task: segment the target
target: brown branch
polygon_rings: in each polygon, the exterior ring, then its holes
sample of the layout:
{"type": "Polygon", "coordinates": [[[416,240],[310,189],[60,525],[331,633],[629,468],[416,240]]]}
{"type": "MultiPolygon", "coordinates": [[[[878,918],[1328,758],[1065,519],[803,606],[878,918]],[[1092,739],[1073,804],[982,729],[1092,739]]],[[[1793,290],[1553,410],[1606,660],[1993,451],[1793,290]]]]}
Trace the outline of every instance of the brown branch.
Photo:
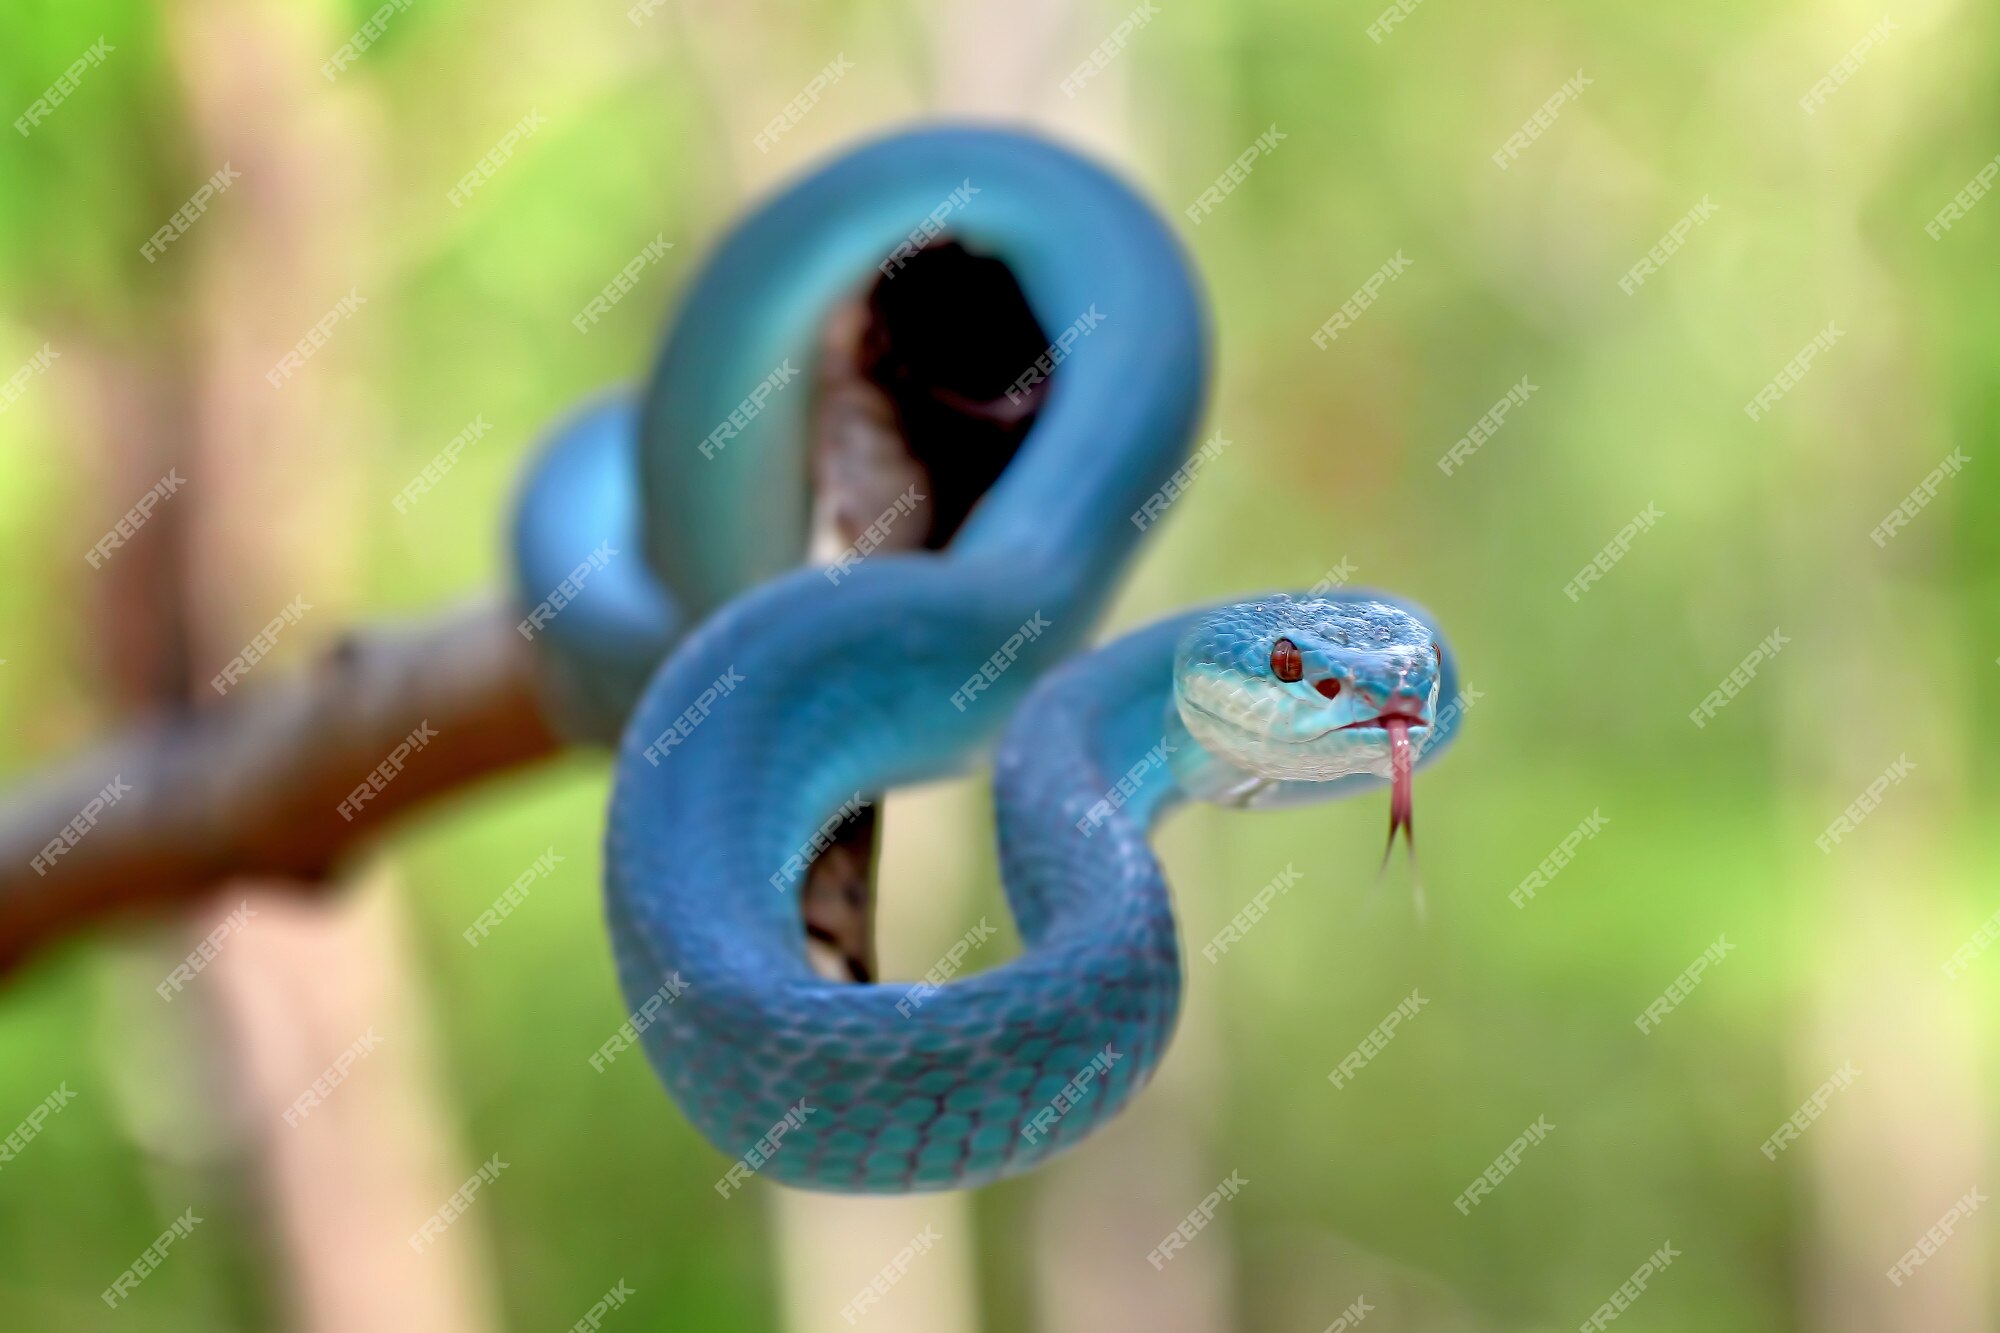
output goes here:
{"type": "MultiPolygon", "coordinates": [[[[0,792],[0,973],[59,938],[114,916],[186,906],[225,879],[248,877],[311,885],[323,881],[366,836],[427,799],[553,754],[562,743],[537,691],[535,653],[498,597],[402,626],[354,630],[300,676],[256,678],[217,702],[155,715],[98,748],[0,792]],[[386,779],[352,804],[374,772],[386,779]],[[421,727],[423,745],[404,745],[421,727]]],[[[830,313],[816,380],[812,456],[820,515],[836,547],[850,542],[912,484],[926,501],[879,549],[941,549],[1012,458],[1040,406],[1046,382],[1020,411],[1000,405],[1010,380],[1048,343],[1010,273],[947,242],[929,248],[906,268],[893,294],[880,285],[830,313]]],[[[839,851],[816,862],[800,900],[805,931],[830,950],[832,975],[872,976],[872,891],[877,811],[842,829],[839,851]]]]}
{"type": "Polygon", "coordinates": [[[319,881],[356,841],[425,799],[552,754],[560,744],[537,699],[531,646],[517,633],[509,607],[492,598],[409,624],[355,631],[295,678],[250,683],[210,706],[157,718],[0,795],[0,969],[10,968],[55,938],[105,915],[186,905],[222,879],[248,875],[319,881]],[[413,731],[426,723],[434,734],[378,792],[343,816],[341,805],[413,731]],[[104,806],[73,844],[35,864],[114,780],[131,788],[104,806]]]}

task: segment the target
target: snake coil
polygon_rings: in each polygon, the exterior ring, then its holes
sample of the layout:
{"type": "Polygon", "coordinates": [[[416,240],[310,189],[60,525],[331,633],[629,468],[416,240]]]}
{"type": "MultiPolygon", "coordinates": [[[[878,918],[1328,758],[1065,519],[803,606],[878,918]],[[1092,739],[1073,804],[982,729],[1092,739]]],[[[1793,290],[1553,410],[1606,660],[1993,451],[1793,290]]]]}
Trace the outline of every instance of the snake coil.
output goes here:
{"type": "MultiPolygon", "coordinates": [[[[1182,796],[1226,794],[1212,761],[1175,713],[1174,656],[1199,618],[1176,617],[1053,670],[1084,643],[1146,527],[1139,515],[1186,459],[1206,391],[1206,320],[1187,261],[1163,222],[1121,182],[1068,151],[1017,133],[959,127],[893,136],[846,155],[758,207],[700,268],[643,394],[590,408],[557,434],[525,484],[513,532],[519,598],[532,607],[567,577],[578,593],[539,629],[557,699],[580,737],[620,737],[606,845],[607,917],[626,999],[657,1014],[642,1036],[657,1073],[688,1118],[736,1165],[718,1190],[752,1170],[811,1188],[880,1192],[972,1185],[1024,1169],[1089,1133],[1143,1085],[1167,1045],[1182,991],[1176,927],[1147,826],[1182,796]],[[955,240],[1006,264],[1052,344],[1053,388],[1016,454],[942,552],[872,554],[835,583],[806,558],[808,390],[791,382],[810,363],[826,311],[872,271],[893,283],[897,250],[946,203],[955,240]],[[1025,951],[1002,965],[939,988],[832,983],[807,966],[796,898],[805,869],[842,812],[893,787],[962,769],[1013,718],[995,777],[1002,869],[1025,951]],[[1144,755],[1177,755],[1131,775],[1144,755]]],[[[1193,671],[1235,671],[1224,652],[1190,664],[1193,671]]],[[[1230,631],[1254,644],[1261,621],[1230,631]]]]}

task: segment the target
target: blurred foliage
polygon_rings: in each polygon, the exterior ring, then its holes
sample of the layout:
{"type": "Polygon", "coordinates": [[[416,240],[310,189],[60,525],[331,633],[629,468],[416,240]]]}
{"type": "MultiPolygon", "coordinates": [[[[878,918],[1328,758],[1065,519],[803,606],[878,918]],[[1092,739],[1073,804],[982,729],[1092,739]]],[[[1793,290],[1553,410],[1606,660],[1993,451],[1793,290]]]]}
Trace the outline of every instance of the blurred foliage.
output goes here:
{"type": "MultiPolygon", "coordinates": [[[[1253,1183],[1226,1214],[1241,1327],[1320,1326],[1354,1295],[1322,1280],[1328,1255],[1371,1254],[1439,1282],[1491,1329],[1573,1327],[1666,1240],[1685,1253],[1619,1327],[1765,1331],[1810,1326],[1822,1263],[1856,1264],[1873,1284],[1901,1247],[1839,1251],[1849,1217],[1812,1153],[1942,1154],[1969,1173],[1989,1150],[1999,959],[1946,986],[1937,966],[1999,905],[2000,844],[1977,814],[1995,790],[2000,491],[1990,482],[2000,205],[1985,203],[1937,241],[1924,226],[1999,148],[2000,13],[1962,3],[1924,5],[1812,116],[1797,101],[1881,16],[1857,5],[1485,8],[1427,0],[1377,44],[1346,7],[1174,0],[1074,105],[1053,87],[1127,7],[1080,10],[1046,37],[1051,128],[1127,99],[1124,168],[1180,226],[1213,299],[1219,366],[1210,424],[1233,440],[1143,556],[1116,624],[1253,588],[1308,585],[1340,561],[1438,613],[1480,695],[1456,753],[1418,783],[1429,922],[1368,881],[1382,825],[1378,802],[1251,817],[1196,810],[1163,837],[1191,956],[1188,1025],[1222,1036],[1202,1074],[1219,1111],[1198,1132],[1216,1179],[1234,1167],[1253,1183]],[[1849,1050],[1865,1072],[1907,1043],[1922,1051],[1905,1119],[1858,1093],[1775,1164],[1757,1149],[1849,1050]],[[1262,928],[1215,966],[1198,949],[1287,862],[1305,873],[1262,928]],[[1813,839],[1900,752],[1918,775],[1830,856],[1813,839]],[[1325,1075],[1415,984],[1433,1003],[1345,1090],[1325,1075]],[[1470,1218],[1450,1202],[1538,1114],[1558,1128],[1470,1218]],[[1954,446],[1973,461],[1886,549],[1867,534],[1954,446]],[[1776,625],[1795,641],[1703,729],[1687,715],[1776,625]],[[1633,1018],[1721,934],[1737,948],[1651,1037],[1633,1018]],[[1829,321],[1846,334],[1762,422],[1742,405],[1829,321]],[[1414,263],[1327,351],[1308,337],[1391,254],[1414,263]],[[1507,895],[1592,810],[1610,825],[1525,909],[1507,895]],[[1198,227],[1180,212],[1271,124],[1287,136],[1198,227]],[[1561,589],[1648,502],[1666,517],[1578,602],[1561,589]],[[1524,375],[1538,390],[1455,475],[1435,461],[1524,375]],[[1593,81],[1504,172],[1489,155],[1578,69],[1593,81]],[[1633,295],[1617,279],[1703,198],[1718,211],[1633,295]],[[1930,1144],[1922,1108],[1936,1094],[1980,1131],[1930,1144]],[[1878,1010],[1868,1031],[1826,1031],[1855,1007],[1878,1010]]],[[[678,287],[751,193],[857,136],[950,106],[913,6],[669,6],[635,27],[622,7],[417,0],[332,88],[310,67],[266,72],[350,111],[373,138],[352,450],[356,501],[336,539],[362,552],[350,603],[369,613],[422,609],[501,576],[500,523],[525,451],[580,399],[641,374],[678,287]],[[760,119],[840,49],[859,68],[767,162],[748,151],[760,119]],[[531,104],[551,123],[462,211],[443,192],[531,104]],[[475,413],[495,427],[410,519],[386,502],[475,413]],[[586,338],[568,318],[656,233],[677,248],[586,338]]],[[[633,1327],[768,1328],[778,1319],[768,1218],[710,1190],[719,1166],[635,1058],[595,1076],[583,1061],[621,1016],[594,892],[606,774],[586,755],[437,810],[387,846],[412,918],[459,1140],[518,1164],[481,1204],[507,1327],[566,1327],[619,1275],[647,1296],[633,1327]],[[567,857],[556,883],[475,953],[458,932],[547,846],[567,857]]],[[[65,1080],[77,1102],[0,1174],[0,1328],[252,1328],[272,1316],[258,1222],[228,1213],[216,1156],[141,1147],[119,1112],[134,1038],[165,1027],[128,943],[79,942],[9,982],[0,1018],[0,1132],[65,1080]],[[176,1214],[187,1188],[217,1199],[217,1225],[148,1282],[141,1315],[106,1314],[94,1295],[176,1214]]],[[[208,173],[176,62],[190,29],[231,6],[21,0],[0,12],[0,105],[11,119],[101,34],[116,50],[32,136],[0,139],[0,384],[48,338],[135,349],[184,337],[190,286],[231,259],[207,220],[156,266],[137,247],[208,173]]],[[[87,382],[60,361],[0,417],[0,682],[0,762],[15,777],[116,723],[86,622],[83,550],[125,502],[99,495],[87,382]]],[[[1032,1327],[1033,1177],[979,1195],[981,1303],[994,1330],[1032,1327]]],[[[266,8],[329,52],[374,4],[266,8]]],[[[956,860],[977,912],[1005,915],[991,855],[975,821],[956,860]]],[[[1914,1239],[1952,1200],[1943,1194],[1889,1229],[1914,1239]]],[[[1155,1237],[1115,1236],[1105,1262],[1136,1263],[1155,1237]]],[[[205,1088],[197,1054],[153,1073],[205,1088]]]]}

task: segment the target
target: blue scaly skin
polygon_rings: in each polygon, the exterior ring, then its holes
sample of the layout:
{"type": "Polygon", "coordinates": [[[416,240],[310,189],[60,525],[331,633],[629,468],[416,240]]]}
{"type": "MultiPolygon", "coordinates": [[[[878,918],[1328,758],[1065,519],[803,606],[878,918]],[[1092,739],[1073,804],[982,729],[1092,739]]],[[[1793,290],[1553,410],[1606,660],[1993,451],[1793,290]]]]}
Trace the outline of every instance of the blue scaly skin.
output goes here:
{"type": "MultiPolygon", "coordinates": [[[[627,742],[612,818],[614,932],[628,995],[641,997],[675,975],[688,987],[644,1036],[657,1069],[683,1109],[728,1156],[744,1156],[792,1112],[775,1150],[753,1162],[770,1178],[818,1189],[889,1192],[971,1186],[1031,1167],[1111,1116],[1150,1076],[1171,1034],[1182,990],[1176,928],[1163,875],[1146,842],[1154,822],[1181,800],[1200,798],[1267,805],[1380,786],[1390,768],[1386,729],[1354,726],[1366,698],[1421,698],[1427,724],[1454,668],[1426,619],[1361,593],[1337,600],[1268,599],[1162,621],[1053,671],[1009,724],[994,774],[1000,856],[1009,902],[1025,946],[1020,958],[937,990],[830,983],[810,974],[799,948],[796,908],[767,881],[849,795],[889,785],[869,772],[867,758],[921,750],[924,730],[900,731],[898,699],[941,701],[952,680],[881,663],[838,687],[828,715],[852,717],[845,740],[823,732],[817,748],[843,775],[790,821],[725,821],[700,837],[697,821],[770,803],[815,745],[785,746],[786,710],[755,718],[755,695],[717,712],[670,765],[683,783],[657,802],[636,794],[633,742],[627,742]],[[1314,651],[1314,668],[1352,683],[1336,701],[1275,680],[1267,667],[1273,642],[1285,634],[1314,651]],[[755,937],[717,906],[721,900],[771,908],[755,937]],[[697,786],[713,788],[716,810],[673,813],[697,786]],[[1385,622],[1397,626],[1392,642],[1339,647],[1385,622]],[[723,751],[762,758],[731,766],[723,751]]],[[[1450,721],[1410,728],[1425,761],[1450,737],[1450,721]]]]}
{"type": "Polygon", "coordinates": [[[850,154],[766,204],[729,236],[698,277],[641,400],[606,405],[572,423],[528,482],[514,534],[521,600],[530,607],[603,541],[625,553],[594,569],[546,632],[553,686],[581,735],[622,733],[606,842],[607,912],[621,983],[631,1008],[657,1014],[641,1037],[657,1073],[685,1114],[734,1165],[717,1188],[729,1194],[752,1172],[806,1188],[878,1193],[971,1186],[1029,1168],[1111,1116],[1149,1077],[1169,1039],[1181,994],[1176,924],[1146,833],[1164,811],[1190,797],[1261,807],[1381,784],[1401,734],[1428,760],[1450,732],[1434,710],[1452,661],[1422,614],[1370,596],[1253,602],[1164,621],[1060,666],[1084,641],[1144,530],[1134,517],[1185,459],[1201,405],[1207,358],[1203,311],[1178,246],[1148,207],[1096,166],[1015,133],[957,129],[898,136],[850,154]],[[1094,312],[1089,332],[1069,340],[1054,391],[1013,461],[943,553],[870,555],[837,585],[805,568],[807,395],[802,385],[749,396],[783,366],[806,370],[823,314],[956,191],[951,236],[1007,263],[1051,338],[1094,312]],[[1025,951],[997,968],[935,990],[824,981],[807,964],[797,898],[805,864],[844,808],[897,786],[962,769],[1012,716],[995,774],[1001,865],[1025,951]],[[1279,637],[1297,649],[1300,682],[1271,674],[1279,637]],[[1360,726],[1373,699],[1395,725],[1360,726]],[[633,705],[630,690],[665,655],[633,705]]]}

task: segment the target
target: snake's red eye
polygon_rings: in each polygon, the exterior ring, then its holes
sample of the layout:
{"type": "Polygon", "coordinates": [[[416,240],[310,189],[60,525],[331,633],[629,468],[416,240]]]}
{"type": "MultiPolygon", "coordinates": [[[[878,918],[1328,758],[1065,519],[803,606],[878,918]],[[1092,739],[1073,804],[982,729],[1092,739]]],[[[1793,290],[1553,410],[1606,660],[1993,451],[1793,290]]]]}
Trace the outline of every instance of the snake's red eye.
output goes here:
{"type": "Polygon", "coordinates": [[[1273,646],[1270,658],[1270,669],[1279,681],[1296,682],[1301,679],[1303,670],[1301,654],[1294,643],[1287,638],[1280,638],[1273,646]]]}
{"type": "Polygon", "coordinates": [[[1340,682],[1329,677],[1315,682],[1315,689],[1327,699],[1333,699],[1337,697],[1340,691],[1340,682]]]}

